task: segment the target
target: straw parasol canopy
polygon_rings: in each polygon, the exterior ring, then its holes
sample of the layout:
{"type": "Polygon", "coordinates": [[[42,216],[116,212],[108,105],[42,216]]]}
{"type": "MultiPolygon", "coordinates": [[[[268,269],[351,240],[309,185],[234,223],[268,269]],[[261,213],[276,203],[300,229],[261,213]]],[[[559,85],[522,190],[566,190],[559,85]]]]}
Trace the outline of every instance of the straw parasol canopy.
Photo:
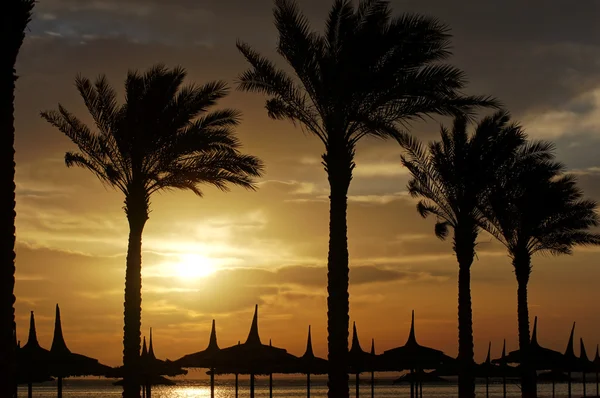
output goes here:
{"type": "Polygon", "coordinates": [[[62,330],[60,309],[57,303],[56,308],[54,334],[52,344],[50,351],[50,369],[51,375],[58,378],[58,397],[62,397],[62,379],[67,377],[82,376],[103,376],[107,374],[111,368],[98,362],[98,360],[89,357],[71,352],[65,342],[62,330]]]}
{"type": "Polygon", "coordinates": [[[248,337],[245,343],[236,345],[222,349],[217,356],[217,364],[214,368],[216,374],[236,374],[265,375],[277,373],[297,373],[298,358],[288,353],[285,349],[263,344],[261,342],[258,327],[258,305],[256,305],[252,323],[248,337]]]}
{"type": "Polygon", "coordinates": [[[180,375],[184,375],[188,373],[187,371],[173,361],[166,360],[164,361],[156,358],[154,351],[153,344],[152,328],[150,328],[150,336],[147,356],[141,360],[141,365],[144,373],[147,377],[162,376],[174,377],[180,375]]]}
{"type": "MultiPolygon", "coordinates": [[[[152,385],[151,380],[159,380],[158,376],[164,376],[173,377],[187,374],[187,371],[174,362],[168,360],[164,361],[156,358],[154,351],[153,345],[152,328],[150,328],[150,335],[149,346],[147,349],[145,336],[139,362],[139,375],[142,381],[142,384],[147,384],[152,385]]],[[[123,377],[124,371],[125,371],[122,365],[121,367],[111,369],[108,373],[106,377],[123,377]]]]}
{"type": "MultiPolygon", "coordinates": [[[[539,345],[537,337],[537,317],[535,317],[530,347],[531,364],[535,370],[547,370],[554,369],[561,366],[564,362],[564,358],[561,353],[541,346],[539,345]]],[[[511,352],[503,358],[496,359],[491,362],[496,363],[502,363],[506,364],[511,363],[521,363],[521,355],[520,350],[511,351],[511,352]]]]}
{"type": "Polygon", "coordinates": [[[17,379],[19,384],[28,384],[52,380],[50,372],[50,352],[40,346],[37,337],[34,314],[31,310],[30,317],[30,322],[28,339],[25,345],[21,348],[17,348],[17,379]]]}
{"type": "Polygon", "coordinates": [[[354,321],[353,326],[352,341],[350,350],[349,351],[348,359],[350,367],[350,373],[354,374],[358,374],[363,372],[368,371],[374,370],[376,366],[375,361],[375,356],[368,353],[364,351],[361,347],[358,336],[357,331],[356,324],[354,321]]]}
{"type": "Polygon", "coordinates": [[[217,356],[220,351],[217,340],[215,321],[213,319],[212,324],[211,332],[208,345],[206,349],[198,352],[186,355],[175,361],[173,363],[185,368],[213,368],[216,364],[217,356]]]}
{"type": "Polygon", "coordinates": [[[441,366],[452,363],[456,360],[444,354],[442,351],[419,345],[416,340],[414,321],[414,311],[413,309],[409,336],[405,345],[385,351],[382,356],[382,365],[386,371],[413,370],[436,369],[441,366]]]}
{"type": "Polygon", "coordinates": [[[582,382],[583,392],[584,398],[587,394],[586,387],[587,387],[586,378],[586,373],[594,372],[594,364],[589,359],[586,352],[583,340],[584,339],[580,338],[580,350],[579,365],[579,369],[582,373],[582,382]]]}
{"type": "Polygon", "coordinates": [[[309,326],[308,330],[308,334],[306,348],[305,353],[296,361],[297,365],[298,373],[310,375],[311,374],[319,375],[327,373],[327,361],[324,359],[316,357],[313,352],[311,332],[311,327],[309,326]]]}

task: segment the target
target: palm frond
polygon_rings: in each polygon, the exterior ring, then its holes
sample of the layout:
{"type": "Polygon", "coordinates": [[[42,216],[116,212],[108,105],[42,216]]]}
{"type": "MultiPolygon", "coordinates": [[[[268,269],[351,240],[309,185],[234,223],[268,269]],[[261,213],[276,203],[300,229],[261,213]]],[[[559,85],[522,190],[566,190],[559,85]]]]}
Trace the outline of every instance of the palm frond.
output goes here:
{"type": "Polygon", "coordinates": [[[228,189],[229,183],[255,190],[255,178],[260,177],[263,169],[262,162],[258,158],[240,153],[241,143],[235,135],[235,128],[239,124],[240,112],[233,109],[209,110],[228,93],[227,85],[221,81],[210,82],[203,85],[183,85],[187,72],[181,67],[169,69],[159,63],[143,73],[129,70],[125,81],[126,101],[122,106],[117,104],[115,92],[102,75],[93,84],[83,76],[76,79],[77,88],[93,118],[98,131],[94,132],[59,104],[58,111],[43,112],[42,117],[72,140],[79,147],[79,152],[68,152],[65,158],[66,166],[79,166],[91,170],[102,182],[120,189],[126,195],[126,212],[131,212],[129,198],[134,196],[144,201],[147,211],[150,195],[158,190],[185,189],[201,195],[199,184],[211,184],[222,190],[228,189]]]}

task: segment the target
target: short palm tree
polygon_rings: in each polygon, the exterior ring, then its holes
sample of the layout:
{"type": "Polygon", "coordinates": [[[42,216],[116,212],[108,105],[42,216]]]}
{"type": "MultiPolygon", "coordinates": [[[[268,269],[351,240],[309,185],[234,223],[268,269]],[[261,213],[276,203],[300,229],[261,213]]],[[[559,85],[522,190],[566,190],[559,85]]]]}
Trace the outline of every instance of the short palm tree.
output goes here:
{"type": "Polygon", "coordinates": [[[35,0],[7,0],[3,5],[3,11],[0,18],[0,44],[3,54],[0,61],[4,82],[0,91],[0,171],[0,229],[1,233],[0,238],[0,396],[9,397],[14,395],[16,386],[15,375],[16,370],[15,359],[16,350],[14,333],[15,329],[14,313],[15,257],[14,247],[15,243],[15,156],[14,143],[15,139],[14,118],[14,101],[15,85],[17,78],[15,66],[19,52],[25,37],[25,30],[31,19],[35,0]]]}
{"type": "Polygon", "coordinates": [[[402,158],[402,162],[408,169],[412,177],[408,185],[409,194],[421,199],[416,208],[423,218],[431,215],[436,216],[435,235],[444,240],[453,229],[453,249],[456,255],[459,269],[458,277],[459,375],[459,397],[473,397],[475,384],[474,366],[472,314],[470,284],[470,270],[475,255],[476,241],[483,215],[479,208],[480,203],[497,175],[503,171],[516,152],[525,142],[525,135],[518,125],[510,123],[510,117],[508,113],[500,111],[491,116],[484,118],[476,127],[472,135],[467,134],[467,122],[465,118],[456,118],[451,131],[442,127],[440,141],[432,142],[426,147],[417,140],[409,137],[401,142],[407,152],[402,158]]]}
{"type": "Polygon", "coordinates": [[[124,397],[139,397],[139,385],[135,373],[140,350],[141,296],[141,254],[142,232],[148,218],[151,195],[157,191],[177,189],[189,190],[201,197],[200,184],[209,184],[225,191],[231,184],[254,190],[253,178],[261,175],[262,165],[260,159],[239,153],[240,143],[233,131],[239,120],[239,112],[229,109],[208,112],[209,108],[228,93],[225,83],[216,81],[201,86],[193,85],[182,86],[186,73],[183,68],[168,69],[160,64],[142,74],[135,71],[129,71],[125,84],[126,102],[119,106],[116,94],[103,75],[94,82],[82,77],[76,78],[76,86],[95,123],[97,132],[93,131],[61,105],[54,111],[43,112],[42,117],[72,140],[80,151],[66,153],[65,160],[67,166],[79,166],[89,170],[104,183],[121,191],[125,197],[125,211],[129,225],[129,242],[127,251],[124,314],[124,343],[123,360],[127,379],[124,385],[124,397]]]}
{"type": "Polygon", "coordinates": [[[459,70],[442,62],[450,56],[448,28],[434,19],[417,15],[404,15],[392,18],[388,0],[361,0],[355,8],[350,0],[335,0],[331,8],[323,34],[312,32],[307,19],[292,0],[275,0],[274,17],[279,36],[277,51],[291,68],[292,74],[288,73],[244,43],[238,41],[238,48],[250,65],[250,69],[239,75],[239,89],[267,95],[266,109],[270,118],[293,121],[317,137],[324,145],[323,162],[330,186],[330,233],[328,263],[328,309],[329,397],[343,398],[348,396],[347,365],[349,324],[349,266],[346,216],[348,191],[355,165],[354,158],[357,143],[366,136],[382,138],[398,137],[397,125],[408,127],[409,122],[432,114],[453,115],[469,113],[478,106],[496,105],[490,98],[462,96],[461,91],[466,83],[464,74],[459,70]]]}
{"type": "Polygon", "coordinates": [[[511,258],[517,281],[519,349],[522,354],[522,396],[528,398],[537,397],[535,374],[535,369],[531,368],[528,354],[530,338],[527,287],[532,269],[531,257],[537,253],[548,253],[553,255],[572,254],[573,247],[580,245],[600,245],[600,234],[592,233],[589,229],[598,225],[600,220],[595,210],[598,203],[583,198],[583,192],[577,186],[576,178],[572,175],[564,174],[564,165],[554,160],[553,145],[546,142],[538,142],[525,145],[495,187],[489,191],[482,210],[485,216],[484,228],[506,247],[511,258]],[[530,156],[534,151],[543,156],[530,156]]]}

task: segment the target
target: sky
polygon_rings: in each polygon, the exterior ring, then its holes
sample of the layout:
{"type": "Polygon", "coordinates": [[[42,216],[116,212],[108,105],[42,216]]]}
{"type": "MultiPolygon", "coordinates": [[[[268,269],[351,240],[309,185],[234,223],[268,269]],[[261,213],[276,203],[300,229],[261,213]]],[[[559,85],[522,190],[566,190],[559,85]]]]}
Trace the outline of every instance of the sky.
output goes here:
{"type": "MultiPolygon", "coordinates": [[[[116,89],[121,90],[128,69],[145,69],[158,62],[186,67],[190,84],[222,79],[233,85],[236,76],[248,67],[234,45],[239,37],[282,65],[274,50],[277,39],[269,0],[46,0],[38,4],[17,64],[19,77],[16,94],[17,232],[16,310],[18,339],[26,341],[29,312],[35,310],[39,342],[50,348],[55,304],[60,304],[66,341],[71,349],[115,366],[121,363],[125,258],[128,231],[121,194],[106,188],[85,170],[65,168],[64,151],[75,149],[68,140],[39,117],[40,110],[54,109],[59,102],[85,120],[89,119],[73,85],[77,74],[92,78],[104,72],[116,89]]],[[[153,326],[156,352],[160,358],[174,359],[207,347],[211,319],[216,319],[219,344],[223,347],[245,340],[255,304],[259,305],[261,338],[300,356],[304,352],[308,324],[312,325],[315,353],[326,356],[326,266],[328,235],[328,184],[320,161],[321,143],[287,122],[269,120],[264,109],[264,96],[233,91],[219,106],[241,109],[244,121],[237,131],[245,152],[262,158],[267,168],[256,193],[234,188],[228,194],[206,186],[203,199],[188,192],[165,192],[152,197],[152,210],[143,238],[143,335],[153,326]]],[[[600,201],[600,25],[596,21],[600,6],[596,0],[513,0],[497,1],[393,0],[394,13],[419,12],[434,16],[448,24],[454,33],[452,62],[469,75],[468,93],[496,95],[533,138],[554,140],[559,158],[576,174],[587,196],[600,201]]],[[[418,342],[457,355],[457,268],[450,243],[435,239],[432,220],[419,218],[414,201],[406,194],[407,172],[400,164],[401,149],[393,142],[366,140],[358,146],[356,171],[349,194],[350,320],[356,322],[364,349],[374,338],[377,352],[404,344],[408,335],[411,310],[415,310],[418,342]]],[[[576,338],[583,337],[590,352],[600,340],[600,266],[600,249],[577,249],[573,256],[534,258],[529,291],[530,317],[538,315],[540,344],[563,351],[572,322],[577,321],[576,338]]],[[[504,248],[481,233],[472,270],[472,293],[476,360],[483,360],[490,340],[494,357],[500,354],[503,338],[509,351],[517,348],[516,280],[504,248]]],[[[321,29],[331,1],[298,0],[316,30],[321,29]]],[[[442,118],[413,126],[412,133],[426,141],[436,138],[442,118]]]]}

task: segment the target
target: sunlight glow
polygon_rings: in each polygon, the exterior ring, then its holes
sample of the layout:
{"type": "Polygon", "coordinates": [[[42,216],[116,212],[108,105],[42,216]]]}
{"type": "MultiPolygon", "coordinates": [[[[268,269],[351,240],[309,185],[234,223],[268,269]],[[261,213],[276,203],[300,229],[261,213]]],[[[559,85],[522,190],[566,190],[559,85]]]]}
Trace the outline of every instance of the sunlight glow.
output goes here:
{"type": "Polygon", "coordinates": [[[217,268],[214,261],[210,258],[196,254],[184,254],[179,256],[179,261],[172,263],[172,272],[178,277],[183,280],[198,279],[212,274],[217,271],[217,268]]]}

